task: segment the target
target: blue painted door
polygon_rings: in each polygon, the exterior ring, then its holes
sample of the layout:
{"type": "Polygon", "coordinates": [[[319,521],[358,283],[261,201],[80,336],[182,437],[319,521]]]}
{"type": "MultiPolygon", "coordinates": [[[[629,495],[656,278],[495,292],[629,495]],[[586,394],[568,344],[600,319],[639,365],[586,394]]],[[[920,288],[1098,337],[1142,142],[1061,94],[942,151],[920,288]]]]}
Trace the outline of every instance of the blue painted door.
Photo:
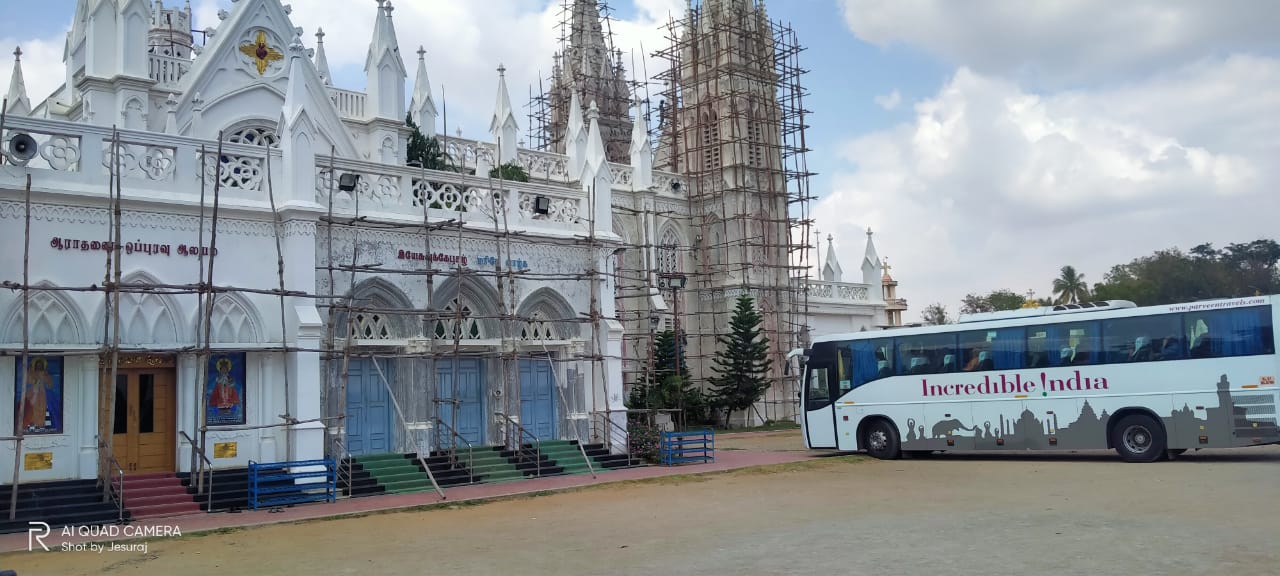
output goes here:
{"type": "Polygon", "coordinates": [[[480,359],[456,359],[437,361],[437,378],[440,399],[451,399],[456,401],[456,407],[446,403],[440,403],[439,408],[441,419],[474,446],[483,445],[485,426],[483,372],[480,359]]]}
{"type": "MultiPolygon", "coordinates": [[[[391,452],[392,436],[392,415],[388,392],[370,358],[353,358],[349,360],[347,391],[347,449],[353,455],[382,454],[391,452]]],[[[379,360],[379,367],[388,379],[392,379],[390,362],[379,360]]]]}
{"type": "Polygon", "coordinates": [[[540,359],[521,359],[519,368],[520,380],[521,425],[540,440],[556,440],[556,424],[554,379],[550,362],[546,358],[540,359]]]}

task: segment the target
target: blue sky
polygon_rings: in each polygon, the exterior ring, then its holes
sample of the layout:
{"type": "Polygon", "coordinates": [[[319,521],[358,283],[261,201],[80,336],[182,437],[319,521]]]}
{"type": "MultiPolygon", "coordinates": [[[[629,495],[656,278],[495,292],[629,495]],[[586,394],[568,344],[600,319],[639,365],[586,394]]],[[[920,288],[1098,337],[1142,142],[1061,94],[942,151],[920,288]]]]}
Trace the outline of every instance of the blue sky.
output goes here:
{"type": "MultiPolygon", "coordinates": [[[[1280,34],[1280,1],[1240,0],[1222,4],[1185,0],[1152,0],[1009,3],[998,0],[770,0],[769,16],[793,25],[807,49],[801,56],[809,92],[812,192],[821,198],[812,208],[823,237],[834,231],[838,255],[855,282],[868,226],[873,227],[879,253],[890,258],[912,321],[929,302],[942,302],[954,314],[964,293],[1008,289],[1045,296],[1060,267],[1074,264],[1090,282],[1100,281],[1109,267],[1166,247],[1241,242],[1273,235],[1272,215],[1280,208],[1280,167],[1280,34]]],[[[400,0],[395,12],[399,39],[413,83],[418,44],[424,45],[437,100],[444,90],[452,131],[460,124],[466,136],[484,138],[494,101],[497,62],[505,63],[514,105],[526,104],[529,85],[550,68],[558,0],[400,0]]],[[[376,6],[372,0],[294,0],[292,19],[313,47],[315,27],[322,26],[337,86],[364,89],[363,62],[376,6]]],[[[61,36],[74,12],[74,0],[50,0],[0,19],[0,40],[7,51],[21,41],[27,84],[33,98],[42,98],[61,81],[61,36]]],[[[657,48],[668,12],[683,8],[683,0],[614,0],[615,33],[623,50],[657,48]]],[[[194,0],[198,27],[217,25],[217,8],[231,9],[231,0],[194,0]]],[[[0,87],[8,87],[8,76],[0,68],[0,87]]]]}

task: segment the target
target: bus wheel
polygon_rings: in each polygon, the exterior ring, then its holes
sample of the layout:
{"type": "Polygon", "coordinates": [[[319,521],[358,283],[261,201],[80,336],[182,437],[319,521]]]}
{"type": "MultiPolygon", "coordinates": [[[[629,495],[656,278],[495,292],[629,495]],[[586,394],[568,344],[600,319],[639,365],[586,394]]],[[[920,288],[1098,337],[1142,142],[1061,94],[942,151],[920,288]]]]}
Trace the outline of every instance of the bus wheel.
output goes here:
{"type": "Polygon", "coordinates": [[[1113,445],[1120,456],[1127,462],[1153,462],[1166,457],[1166,439],[1162,428],[1156,420],[1144,414],[1133,414],[1125,417],[1119,421],[1113,430],[1113,445]]]}
{"type": "Polygon", "coordinates": [[[886,419],[875,419],[867,428],[863,439],[868,453],[875,458],[887,460],[898,459],[901,453],[899,439],[896,427],[886,419]]]}

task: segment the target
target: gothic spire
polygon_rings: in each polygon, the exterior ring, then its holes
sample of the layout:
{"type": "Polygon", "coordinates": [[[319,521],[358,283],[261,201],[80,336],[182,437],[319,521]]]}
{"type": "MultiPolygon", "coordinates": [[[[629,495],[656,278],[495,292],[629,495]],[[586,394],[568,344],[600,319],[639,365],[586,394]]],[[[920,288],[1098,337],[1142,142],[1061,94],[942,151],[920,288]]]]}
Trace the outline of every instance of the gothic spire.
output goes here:
{"type": "Polygon", "coordinates": [[[316,35],[317,41],[315,57],[315,65],[324,82],[325,85],[332,85],[331,74],[324,47],[324,43],[323,39],[325,34],[322,28],[318,28],[316,35]]]}
{"type": "Polygon", "coordinates": [[[823,280],[834,282],[843,282],[843,271],[835,252],[833,244],[834,236],[830,234],[828,236],[828,246],[826,260],[822,276],[823,280]]]}
{"type": "Polygon", "coordinates": [[[878,286],[883,274],[887,273],[887,263],[882,263],[874,244],[872,231],[869,226],[866,231],[867,237],[867,242],[863,261],[861,267],[863,275],[863,283],[873,286],[878,286]]]}
{"type": "Polygon", "coordinates": [[[377,0],[379,5],[375,25],[375,29],[366,60],[365,70],[367,78],[368,99],[371,105],[368,116],[404,122],[405,114],[405,100],[404,87],[407,76],[407,71],[400,53],[392,17],[393,7],[390,0],[377,0]]]}
{"type": "Polygon", "coordinates": [[[641,102],[637,99],[635,103],[636,114],[632,134],[630,153],[633,172],[632,182],[634,190],[646,190],[652,185],[653,155],[651,140],[648,133],[649,128],[641,102]]]}
{"type": "Polygon", "coordinates": [[[490,132],[495,138],[500,156],[497,160],[500,164],[516,161],[518,124],[516,120],[505,78],[505,67],[500,64],[497,70],[499,74],[499,84],[494,113],[491,121],[490,132]]]}
{"type": "Polygon", "coordinates": [[[572,91],[568,113],[567,126],[565,137],[565,148],[564,152],[568,157],[568,174],[570,179],[578,179],[581,175],[585,160],[587,134],[583,121],[583,113],[577,89],[572,91]]]}
{"type": "Polygon", "coordinates": [[[394,9],[390,0],[377,0],[379,6],[375,23],[375,28],[366,59],[365,72],[367,73],[376,68],[378,63],[386,56],[390,56],[402,75],[407,77],[407,71],[399,51],[398,42],[392,18],[392,13],[394,9]]]}
{"type": "Polygon", "coordinates": [[[8,113],[13,115],[26,116],[31,113],[31,105],[27,93],[20,60],[22,53],[21,48],[17,47],[14,52],[14,62],[11,79],[7,96],[8,102],[8,113]]]}
{"type": "Polygon", "coordinates": [[[415,85],[410,112],[423,135],[429,138],[435,135],[435,127],[437,115],[437,109],[432,95],[430,82],[425,61],[425,48],[420,46],[418,51],[419,59],[415,81],[415,85]]]}

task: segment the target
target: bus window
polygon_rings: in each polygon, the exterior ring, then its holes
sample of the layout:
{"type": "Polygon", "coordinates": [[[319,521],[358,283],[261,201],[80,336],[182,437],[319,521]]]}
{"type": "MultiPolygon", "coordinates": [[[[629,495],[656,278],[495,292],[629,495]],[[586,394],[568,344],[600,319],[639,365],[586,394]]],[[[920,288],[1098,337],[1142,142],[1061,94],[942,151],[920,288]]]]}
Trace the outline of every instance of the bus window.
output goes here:
{"type": "Polygon", "coordinates": [[[899,374],[928,374],[950,372],[958,369],[955,359],[956,347],[956,334],[934,334],[898,338],[899,374]]]}
{"type": "Polygon", "coordinates": [[[852,380],[852,352],[850,348],[847,344],[842,344],[837,346],[837,362],[836,366],[837,374],[837,381],[839,385],[839,390],[842,395],[853,387],[852,380]]]}
{"type": "Polygon", "coordinates": [[[1104,323],[1104,344],[1106,351],[1106,363],[1120,363],[1178,359],[1183,358],[1183,348],[1178,315],[1160,315],[1114,319],[1104,323]]]}
{"type": "Polygon", "coordinates": [[[1097,364],[1101,362],[1100,323],[1096,321],[1060,324],[1039,328],[1028,329],[1030,334],[1046,330],[1045,351],[1049,366],[1068,366],[1097,364]]]}
{"type": "Polygon", "coordinates": [[[807,397],[809,405],[820,407],[826,405],[830,400],[828,381],[827,368],[817,368],[810,370],[809,384],[807,397]]]}
{"type": "Polygon", "coordinates": [[[1257,307],[1192,313],[1184,316],[1184,327],[1191,358],[1231,357],[1274,353],[1274,343],[1270,307],[1257,307]]]}
{"type": "Polygon", "coordinates": [[[894,375],[892,360],[893,356],[890,352],[892,348],[892,340],[888,338],[871,340],[859,340],[852,342],[852,368],[851,372],[853,377],[852,387],[855,388],[872,381],[894,375]]]}
{"type": "Polygon", "coordinates": [[[959,353],[963,360],[962,371],[980,371],[1017,369],[1022,368],[1024,352],[1026,347],[1025,330],[1021,328],[1002,328],[1002,329],[967,332],[959,335],[959,353]]]}
{"type": "Polygon", "coordinates": [[[1049,344],[1048,333],[1048,329],[1044,327],[1027,328],[1026,349],[1026,353],[1024,362],[1024,366],[1028,368],[1044,368],[1049,367],[1049,353],[1048,348],[1049,344]]]}

